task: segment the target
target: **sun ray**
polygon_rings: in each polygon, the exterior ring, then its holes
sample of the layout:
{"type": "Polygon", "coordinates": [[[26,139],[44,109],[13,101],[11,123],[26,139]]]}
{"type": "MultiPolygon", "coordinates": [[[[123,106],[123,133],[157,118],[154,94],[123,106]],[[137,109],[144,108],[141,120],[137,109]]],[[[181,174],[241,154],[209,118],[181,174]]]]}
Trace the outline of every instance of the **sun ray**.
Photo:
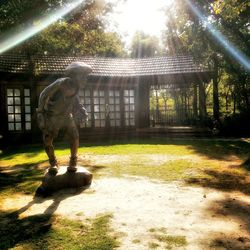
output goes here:
{"type": "Polygon", "coordinates": [[[62,7],[56,11],[52,13],[51,13],[45,17],[41,18],[35,23],[30,27],[28,27],[21,32],[18,32],[15,30],[8,32],[8,35],[3,35],[1,40],[0,41],[0,54],[12,48],[28,39],[41,31],[46,28],[50,25],[69,13],[77,7],[82,3],[85,1],[83,0],[72,0],[74,1],[70,1],[67,5],[62,7]]]}

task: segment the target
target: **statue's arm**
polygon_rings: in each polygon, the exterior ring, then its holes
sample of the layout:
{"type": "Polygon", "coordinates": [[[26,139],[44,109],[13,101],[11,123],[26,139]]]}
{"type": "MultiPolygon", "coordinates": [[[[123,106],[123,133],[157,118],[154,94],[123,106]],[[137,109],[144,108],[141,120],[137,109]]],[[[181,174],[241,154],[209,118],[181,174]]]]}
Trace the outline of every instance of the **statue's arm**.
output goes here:
{"type": "Polygon", "coordinates": [[[39,99],[38,108],[38,112],[43,112],[47,110],[47,107],[51,100],[54,94],[62,88],[62,86],[67,79],[66,78],[62,78],[57,80],[45,88],[41,93],[39,99]]]}

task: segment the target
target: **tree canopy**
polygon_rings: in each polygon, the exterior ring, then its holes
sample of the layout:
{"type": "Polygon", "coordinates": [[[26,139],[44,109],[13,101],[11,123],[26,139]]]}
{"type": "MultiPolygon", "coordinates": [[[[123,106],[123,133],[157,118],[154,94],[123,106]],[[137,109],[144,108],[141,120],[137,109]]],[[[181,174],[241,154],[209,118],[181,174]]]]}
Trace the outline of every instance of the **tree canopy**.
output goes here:
{"type": "MultiPolygon", "coordinates": [[[[218,0],[211,1],[199,0],[188,1],[186,0],[176,0],[171,10],[166,13],[167,22],[166,23],[166,29],[163,38],[169,54],[184,53],[191,53],[197,59],[205,63],[209,63],[214,73],[214,81],[217,81],[219,85],[220,96],[228,95],[227,91],[230,91],[231,98],[236,102],[236,108],[240,111],[250,111],[250,78],[246,68],[228,52],[228,48],[226,48],[217,40],[222,38],[222,35],[241,52],[246,58],[250,56],[249,11],[249,1],[229,0],[222,1],[218,0]],[[203,21],[192,9],[190,3],[204,15],[203,21]],[[220,32],[217,38],[209,28],[211,25],[220,32]]],[[[221,99],[219,103],[224,103],[221,99]]]]}
{"type": "Polygon", "coordinates": [[[159,43],[159,39],[157,37],[146,34],[143,32],[137,31],[134,36],[131,43],[131,57],[135,58],[152,57],[161,54],[161,48],[159,43]]]}
{"type": "MultiPolygon", "coordinates": [[[[104,56],[121,56],[124,54],[123,45],[118,33],[106,31],[105,15],[112,11],[112,4],[106,4],[105,1],[97,1],[89,0],[81,4],[71,13],[65,17],[63,17],[55,23],[48,27],[38,34],[14,48],[14,51],[25,53],[34,54],[34,53],[67,54],[95,55],[104,56]]],[[[68,1],[62,0],[37,0],[31,2],[27,0],[22,1],[18,0],[13,0],[11,1],[4,1],[0,6],[0,26],[1,32],[0,37],[3,37],[6,33],[14,28],[20,32],[24,31],[27,26],[37,25],[41,17],[46,17],[54,11],[59,8],[67,7],[68,1]]]]}

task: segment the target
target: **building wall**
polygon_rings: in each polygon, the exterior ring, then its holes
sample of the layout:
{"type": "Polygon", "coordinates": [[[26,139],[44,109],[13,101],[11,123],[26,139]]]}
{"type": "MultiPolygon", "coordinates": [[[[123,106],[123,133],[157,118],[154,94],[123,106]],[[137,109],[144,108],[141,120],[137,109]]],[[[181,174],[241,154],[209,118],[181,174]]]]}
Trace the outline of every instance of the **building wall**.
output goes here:
{"type": "MultiPolygon", "coordinates": [[[[111,136],[128,135],[133,133],[138,125],[136,114],[137,107],[141,101],[138,97],[136,85],[131,79],[114,79],[103,81],[100,79],[89,79],[84,88],[80,90],[79,94],[81,101],[88,111],[90,119],[80,130],[81,137],[85,139],[104,136],[111,136]]],[[[10,77],[6,80],[1,82],[0,87],[0,94],[1,108],[0,117],[2,122],[0,127],[3,138],[2,142],[9,144],[16,142],[41,142],[41,132],[38,128],[36,120],[36,110],[38,103],[39,96],[42,90],[59,77],[57,76],[51,77],[43,77],[37,78],[33,77],[23,77],[18,76],[14,77],[10,77]]],[[[141,122],[142,116],[139,121],[141,122]]]]}

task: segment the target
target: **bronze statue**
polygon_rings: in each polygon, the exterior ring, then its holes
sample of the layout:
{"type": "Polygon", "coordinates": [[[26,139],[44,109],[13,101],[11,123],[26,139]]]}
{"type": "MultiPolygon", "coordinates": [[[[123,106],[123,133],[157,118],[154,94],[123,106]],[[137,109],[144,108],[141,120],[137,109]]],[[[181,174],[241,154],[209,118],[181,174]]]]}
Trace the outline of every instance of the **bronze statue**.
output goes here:
{"type": "Polygon", "coordinates": [[[40,95],[37,112],[38,126],[42,130],[44,146],[49,159],[50,167],[48,172],[52,175],[56,175],[58,171],[58,163],[54,152],[53,141],[58,135],[60,129],[65,129],[65,130],[70,142],[70,146],[71,154],[67,170],[74,173],[77,169],[77,156],[79,144],[79,135],[77,125],[80,122],[86,119],[87,113],[83,106],[80,104],[78,94],[80,86],[86,80],[86,76],[92,72],[91,66],[81,62],[73,62],[65,69],[65,78],[58,79],[43,90],[40,95]]]}

